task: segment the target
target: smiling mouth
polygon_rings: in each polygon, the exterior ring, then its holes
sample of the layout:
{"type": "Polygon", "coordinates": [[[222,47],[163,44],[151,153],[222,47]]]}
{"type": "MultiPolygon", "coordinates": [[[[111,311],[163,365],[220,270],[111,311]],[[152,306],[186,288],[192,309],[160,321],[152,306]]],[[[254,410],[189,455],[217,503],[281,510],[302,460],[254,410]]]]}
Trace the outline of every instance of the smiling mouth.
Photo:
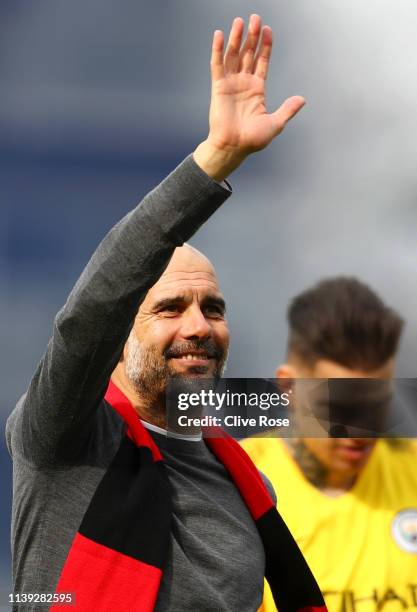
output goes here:
{"type": "Polygon", "coordinates": [[[189,362],[206,362],[214,358],[204,353],[185,353],[187,354],[180,355],[173,357],[172,358],[177,360],[189,362]]]}

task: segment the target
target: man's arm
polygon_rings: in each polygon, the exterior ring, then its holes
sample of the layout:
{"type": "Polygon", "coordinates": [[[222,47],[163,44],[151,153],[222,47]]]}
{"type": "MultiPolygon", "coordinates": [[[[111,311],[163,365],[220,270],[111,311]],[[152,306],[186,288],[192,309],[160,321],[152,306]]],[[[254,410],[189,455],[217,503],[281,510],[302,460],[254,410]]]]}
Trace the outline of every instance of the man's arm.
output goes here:
{"type": "Polygon", "coordinates": [[[252,16],[248,35],[241,49],[244,21],[236,18],[232,27],[226,53],[223,52],[223,35],[219,31],[214,34],[211,65],[212,73],[212,93],[209,137],[167,178],[109,232],[94,254],[55,320],[53,334],[46,351],[30,384],[26,397],[9,421],[8,432],[9,447],[36,463],[55,463],[63,453],[67,457],[76,454],[89,436],[95,412],[104,394],[111,373],[116,365],[141,301],[166,267],[175,248],[190,238],[228,196],[229,192],[218,184],[240,165],[249,154],[266,146],[303,104],[302,98],[290,98],[275,113],[268,115],[265,109],[265,81],[272,43],[270,28],[261,29],[259,16],[252,16]]]}
{"type": "Polygon", "coordinates": [[[20,411],[17,435],[21,434],[22,454],[33,462],[40,463],[59,460],[57,454],[64,450],[66,458],[76,453],[87,440],[94,413],[104,394],[111,374],[117,363],[139,306],[147,291],[157,280],[166,266],[176,246],[183,244],[231,193],[204,173],[190,156],[160,185],[143,199],[140,205],[121,220],[107,235],[97,249],[55,319],[52,338],[32,380],[20,411]]]}

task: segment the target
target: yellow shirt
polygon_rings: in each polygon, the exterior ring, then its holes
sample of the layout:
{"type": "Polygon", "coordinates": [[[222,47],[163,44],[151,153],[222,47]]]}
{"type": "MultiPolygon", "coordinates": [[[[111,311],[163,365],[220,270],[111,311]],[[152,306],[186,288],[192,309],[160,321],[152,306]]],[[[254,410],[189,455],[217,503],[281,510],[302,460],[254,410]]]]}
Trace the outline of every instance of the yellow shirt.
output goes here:
{"type": "MultiPolygon", "coordinates": [[[[368,461],[351,490],[336,498],[326,496],[308,482],[286,448],[284,442],[277,438],[251,438],[241,443],[257,466],[271,481],[276,491],[279,510],[300,547],[323,593],[330,612],[396,612],[402,610],[417,610],[417,441],[403,441],[395,447],[383,440],[377,442],[368,461]]],[[[276,610],[269,587],[265,590],[263,612],[271,612],[276,610]]]]}

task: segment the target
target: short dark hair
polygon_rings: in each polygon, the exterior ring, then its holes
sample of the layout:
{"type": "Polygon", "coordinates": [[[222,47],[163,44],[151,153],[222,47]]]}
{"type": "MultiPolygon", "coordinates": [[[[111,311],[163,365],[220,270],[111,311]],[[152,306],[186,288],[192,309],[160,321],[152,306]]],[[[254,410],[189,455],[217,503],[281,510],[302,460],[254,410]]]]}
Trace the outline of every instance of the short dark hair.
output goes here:
{"type": "Polygon", "coordinates": [[[367,285],[352,277],[337,277],[326,279],[295,297],[290,304],[287,314],[289,326],[288,356],[296,356],[312,366],[318,359],[328,359],[346,367],[370,371],[382,366],[396,353],[404,322],[396,312],[385,304],[379,296],[367,285]]]}

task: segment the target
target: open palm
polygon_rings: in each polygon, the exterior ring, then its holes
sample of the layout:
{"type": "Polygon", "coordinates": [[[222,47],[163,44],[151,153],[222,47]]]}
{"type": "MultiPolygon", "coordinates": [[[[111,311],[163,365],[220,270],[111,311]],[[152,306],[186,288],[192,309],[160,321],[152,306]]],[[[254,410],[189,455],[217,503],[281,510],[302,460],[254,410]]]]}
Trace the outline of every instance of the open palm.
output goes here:
{"type": "Polygon", "coordinates": [[[258,15],[251,15],[247,36],[242,46],[244,23],[241,18],[236,18],[232,26],[226,51],[224,53],[224,37],[221,31],[214,32],[211,62],[212,92],[209,121],[210,125],[209,137],[211,144],[220,149],[248,154],[266,147],[273,138],[282,131],[286,124],[304,105],[304,99],[299,96],[288,98],[275,112],[268,114],[266,109],[265,94],[265,86],[272,46],[272,30],[267,26],[261,27],[261,21],[258,15]]]}

